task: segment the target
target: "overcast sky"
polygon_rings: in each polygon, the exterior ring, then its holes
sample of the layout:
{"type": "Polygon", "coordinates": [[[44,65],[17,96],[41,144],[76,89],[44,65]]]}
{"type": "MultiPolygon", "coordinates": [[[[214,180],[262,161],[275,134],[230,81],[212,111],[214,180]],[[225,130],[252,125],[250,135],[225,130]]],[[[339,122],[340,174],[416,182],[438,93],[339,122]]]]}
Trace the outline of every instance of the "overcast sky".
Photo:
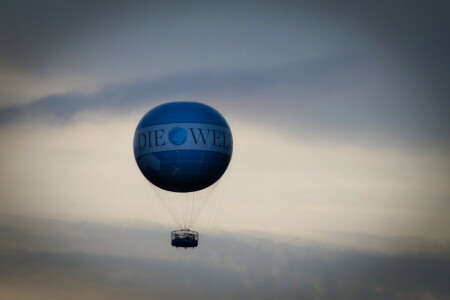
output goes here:
{"type": "Polygon", "coordinates": [[[444,276],[450,272],[450,202],[449,119],[450,37],[449,4],[442,1],[116,1],[0,1],[0,257],[1,265],[0,296],[12,299],[172,299],[179,296],[200,299],[442,299],[450,297],[444,276]],[[193,228],[201,232],[200,248],[188,252],[169,248],[169,232],[176,227],[155,193],[145,182],[134,161],[131,142],[137,122],[150,108],[169,101],[200,101],[219,110],[229,122],[235,141],[231,165],[193,228]]]}

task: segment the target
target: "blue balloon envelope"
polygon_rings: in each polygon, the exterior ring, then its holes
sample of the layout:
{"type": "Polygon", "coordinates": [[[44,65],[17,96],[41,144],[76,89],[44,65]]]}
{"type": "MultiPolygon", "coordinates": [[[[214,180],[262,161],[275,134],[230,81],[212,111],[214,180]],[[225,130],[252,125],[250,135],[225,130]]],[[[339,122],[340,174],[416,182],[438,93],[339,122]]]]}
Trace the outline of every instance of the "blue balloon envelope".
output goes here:
{"type": "Polygon", "coordinates": [[[173,192],[191,192],[201,190],[215,183],[225,172],[231,159],[233,144],[231,131],[226,121],[220,113],[208,105],[195,102],[171,102],[156,107],[147,112],[138,124],[134,137],[134,153],[137,164],[144,176],[153,184],[162,189],[173,192]]]}

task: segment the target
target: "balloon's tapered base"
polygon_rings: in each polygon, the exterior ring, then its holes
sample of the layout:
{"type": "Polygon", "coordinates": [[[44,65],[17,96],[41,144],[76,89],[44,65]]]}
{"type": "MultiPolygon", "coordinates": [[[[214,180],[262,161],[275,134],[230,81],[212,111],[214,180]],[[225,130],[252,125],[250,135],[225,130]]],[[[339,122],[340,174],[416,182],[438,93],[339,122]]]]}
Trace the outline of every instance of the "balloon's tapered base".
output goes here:
{"type": "Polygon", "coordinates": [[[177,248],[181,247],[186,249],[187,248],[194,248],[198,246],[198,240],[199,236],[198,232],[185,229],[187,230],[180,230],[172,231],[171,236],[171,244],[172,246],[177,248]]]}

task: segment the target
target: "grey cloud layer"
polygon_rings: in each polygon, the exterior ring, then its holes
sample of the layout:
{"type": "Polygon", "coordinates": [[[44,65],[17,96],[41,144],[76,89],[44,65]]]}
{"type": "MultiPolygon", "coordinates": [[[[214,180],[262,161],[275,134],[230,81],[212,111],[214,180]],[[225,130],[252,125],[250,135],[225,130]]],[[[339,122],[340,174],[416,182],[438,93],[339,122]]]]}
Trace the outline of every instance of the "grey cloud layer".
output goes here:
{"type": "MultiPolygon", "coordinates": [[[[449,8],[448,1],[434,1],[428,4],[421,1],[343,1],[339,2],[331,1],[260,1],[256,4],[252,2],[238,1],[217,2],[203,1],[192,1],[188,3],[181,1],[126,1],[79,1],[64,3],[58,1],[48,0],[37,3],[33,1],[1,1],[2,13],[0,32],[0,60],[6,60],[25,67],[35,64],[44,64],[49,62],[59,46],[98,28],[109,27],[113,30],[127,25],[132,27],[136,21],[142,26],[141,30],[159,33],[148,37],[161,37],[165,34],[176,37],[175,44],[186,51],[191,45],[181,38],[183,33],[192,38],[196,33],[183,31],[179,24],[184,24],[188,20],[214,28],[231,27],[233,31],[221,36],[207,36],[213,39],[212,44],[225,40],[225,50],[239,48],[239,43],[230,46],[226,41],[237,42],[232,35],[239,36],[242,43],[247,39],[257,43],[252,34],[262,35],[257,29],[264,28],[264,20],[273,26],[272,32],[267,32],[263,41],[269,49],[277,49],[274,45],[270,45],[270,39],[278,40],[276,35],[286,35],[296,33],[286,30],[304,25],[301,19],[312,18],[317,19],[316,29],[328,29],[322,24],[339,26],[350,35],[358,33],[367,38],[367,42],[377,44],[384,43],[386,47],[392,51],[400,51],[402,55],[410,57],[418,64],[414,67],[432,68],[427,71],[438,72],[442,75],[448,74],[449,59],[447,55],[450,45],[445,37],[449,35],[447,12],[449,8]],[[283,23],[283,18],[291,22],[291,27],[283,23]],[[236,23],[240,25],[240,31],[232,26],[236,23]],[[139,23],[141,19],[147,20],[145,24],[139,23]]],[[[219,51],[216,58],[224,55],[224,51],[219,51]]],[[[325,35],[329,33],[322,30],[316,33],[325,35]]],[[[442,80],[445,76],[436,76],[435,80],[442,80]]],[[[159,41],[151,40],[154,45],[159,41]]]]}
{"type": "MultiPolygon", "coordinates": [[[[330,75],[343,68],[347,68],[356,62],[356,58],[348,55],[340,55],[309,62],[283,66],[262,70],[205,71],[201,72],[193,72],[177,74],[150,81],[145,80],[120,84],[114,84],[108,85],[99,91],[92,94],[85,94],[74,92],[58,95],[53,95],[39,99],[27,105],[17,106],[0,110],[0,122],[17,119],[22,115],[31,116],[42,116],[49,115],[62,121],[70,121],[72,116],[82,111],[99,109],[113,112],[131,108],[173,97],[179,98],[186,97],[201,97],[211,92],[220,93],[224,91],[232,92],[234,96],[240,92],[251,91],[263,87],[267,87],[282,83],[295,84],[304,84],[330,75]]],[[[240,103],[239,99],[231,98],[232,104],[240,103]]]]}
{"type": "Polygon", "coordinates": [[[45,295],[61,295],[66,299],[75,299],[81,295],[86,299],[102,298],[117,299],[170,299],[187,296],[199,299],[241,299],[245,298],[264,299],[297,299],[301,298],[340,299],[420,299],[424,297],[443,299],[450,296],[450,291],[445,279],[450,269],[450,261],[447,255],[426,253],[408,254],[388,254],[358,251],[305,241],[300,247],[246,235],[203,235],[200,247],[194,250],[171,249],[165,236],[158,231],[128,227],[37,219],[30,220],[10,218],[2,221],[0,260],[2,264],[0,279],[14,289],[28,288],[32,292],[45,295]]]}
{"type": "Polygon", "coordinates": [[[367,61],[359,56],[348,54],[343,54],[318,58],[306,62],[254,70],[217,70],[177,73],[154,80],[143,80],[107,85],[95,93],[82,93],[74,92],[44,97],[26,105],[10,107],[0,110],[0,123],[18,120],[48,118],[64,123],[73,121],[77,114],[87,111],[117,113],[121,114],[134,108],[148,109],[156,104],[168,101],[198,101],[227,108],[236,117],[264,124],[272,127],[285,128],[298,134],[313,134],[318,137],[353,139],[393,140],[401,138],[406,141],[424,140],[441,143],[449,126],[448,119],[437,117],[445,112],[441,106],[426,106],[423,102],[405,97],[397,97],[397,93],[403,93],[402,87],[387,86],[382,89],[370,85],[370,77],[358,76],[367,66],[367,61]],[[357,74],[349,76],[353,71],[357,74]]]}
{"type": "Polygon", "coordinates": [[[6,108],[0,111],[0,122],[21,116],[49,114],[66,121],[78,112],[94,109],[116,111],[126,108],[172,100],[198,100],[213,104],[227,102],[243,118],[260,116],[261,121],[296,130],[304,130],[316,135],[378,138],[392,135],[391,140],[421,139],[446,144],[450,124],[447,117],[449,110],[447,79],[450,75],[448,55],[450,48],[447,37],[450,28],[446,14],[448,3],[444,1],[425,3],[421,1],[378,1],[373,3],[357,1],[266,1],[252,2],[168,1],[80,1],[62,5],[57,1],[16,1],[2,3],[3,13],[0,29],[0,64],[24,70],[26,81],[12,79],[3,98],[17,97],[24,88],[20,83],[34,82],[38,91],[42,83],[35,83],[34,77],[52,78],[67,75],[68,87],[72,78],[80,80],[69,93],[45,96],[26,106],[6,108]],[[110,82],[129,82],[107,86],[92,94],[78,93],[88,81],[101,83],[110,82]],[[358,63],[373,59],[372,64],[361,64],[354,70],[356,56],[358,63]],[[387,73],[374,75],[376,64],[387,73]],[[139,81],[129,78],[154,78],[139,81]]]}

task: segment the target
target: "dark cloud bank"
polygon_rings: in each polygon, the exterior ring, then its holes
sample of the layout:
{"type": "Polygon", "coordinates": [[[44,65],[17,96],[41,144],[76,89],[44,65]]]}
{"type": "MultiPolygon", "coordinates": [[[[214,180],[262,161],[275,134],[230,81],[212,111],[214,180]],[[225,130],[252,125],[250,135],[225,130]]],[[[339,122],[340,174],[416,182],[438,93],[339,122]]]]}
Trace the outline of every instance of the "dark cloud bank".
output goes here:
{"type": "Polygon", "coordinates": [[[355,78],[348,78],[348,73],[364,67],[365,59],[355,54],[337,54],[299,63],[295,63],[257,70],[209,70],[178,73],[152,80],[143,80],[108,85],[93,93],[73,92],[47,96],[25,105],[11,107],[0,110],[0,124],[28,120],[51,120],[59,124],[67,124],[77,120],[80,113],[101,112],[121,115],[141,108],[138,118],[148,109],[158,104],[170,101],[198,101],[207,103],[219,109],[226,108],[225,112],[238,119],[258,123],[292,132],[331,140],[342,139],[376,142],[431,142],[446,146],[446,139],[448,124],[447,118],[439,117],[446,112],[439,106],[431,106],[423,102],[405,97],[397,97],[398,90],[391,90],[392,86],[381,89],[369,87],[369,91],[353,93],[351,90],[363,90],[368,83],[357,84],[350,88],[350,93],[343,91],[341,85],[349,87],[355,78]]]}
{"type": "MultiPolygon", "coordinates": [[[[212,235],[203,235],[198,250],[171,249],[165,232],[144,227],[44,220],[12,217],[2,217],[0,231],[0,282],[8,288],[9,298],[28,292],[35,299],[80,299],[197,299],[448,299],[450,292],[447,279],[450,272],[450,258],[446,253],[435,254],[425,251],[390,254],[380,252],[352,250],[323,243],[303,241],[296,246],[246,234],[217,233],[212,235]]],[[[0,285],[0,296],[6,296],[0,285]]]]}
{"type": "MultiPolygon", "coordinates": [[[[259,70],[214,70],[196,71],[174,74],[154,80],[145,80],[107,85],[97,92],[84,94],[76,92],[52,95],[39,99],[27,105],[15,106],[0,110],[0,122],[11,121],[23,117],[34,117],[51,116],[60,121],[72,121],[73,116],[83,111],[100,110],[119,113],[125,110],[144,105],[151,105],[169,99],[183,99],[202,98],[212,93],[222,95],[224,91],[234,95],[241,93],[245,94],[264,87],[275,86],[279,84],[307,84],[320,79],[324,79],[344,68],[350,67],[358,61],[356,57],[346,54],[326,57],[303,63],[297,63],[259,70]]],[[[239,103],[241,99],[230,97],[229,101],[231,105],[239,103]]],[[[270,101],[261,98],[259,105],[263,104],[270,105],[270,101]]],[[[218,101],[216,96],[211,101],[218,101]]]]}
{"type": "MultiPolygon", "coordinates": [[[[244,40],[251,40],[264,18],[254,15],[274,16],[275,20],[296,20],[308,17],[314,18],[318,36],[328,40],[330,32],[319,31],[329,27],[339,28],[352,41],[365,46],[361,49],[336,37],[350,53],[336,53],[343,49],[332,51],[336,55],[307,62],[294,62],[290,65],[270,67],[264,66],[257,70],[201,70],[177,73],[154,80],[143,80],[106,86],[95,93],[87,94],[76,92],[44,97],[28,105],[12,107],[0,110],[0,124],[9,121],[45,115],[61,121],[69,121],[79,112],[98,110],[119,112],[139,106],[151,106],[157,103],[174,100],[196,100],[227,107],[241,118],[255,120],[284,128],[293,127],[295,132],[302,128],[316,135],[373,138],[392,135],[391,141],[420,139],[448,145],[449,120],[448,81],[449,76],[450,28],[447,14],[449,7],[448,1],[269,1],[192,1],[78,1],[67,3],[51,0],[37,2],[29,1],[0,1],[3,12],[0,25],[0,60],[25,68],[35,69],[38,74],[51,65],[52,57],[73,38],[82,37],[96,28],[115,28],[112,24],[128,24],[143,12],[149,21],[147,26],[157,28],[161,18],[168,18],[176,24],[177,16],[187,16],[205,26],[226,27],[234,22],[241,22],[251,15],[252,27],[248,24],[242,29],[246,34],[225,31],[232,36],[237,35],[244,40]],[[375,56],[375,63],[399,65],[403,72],[381,82],[371,77],[372,66],[359,63],[375,56]],[[406,83],[395,80],[397,75],[403,79],[410,75],[416,79],[406,83]],[[355,66],[367,73],[361,87],[361,72],[355,72],[355,66]],[[342,84],[349,89],[342,91],[342,84]]],[[[238,53],[242,50],[234,38],[213,35],[212,41],[205,41],[206,45],[226,45],[238,53]]],[[[180,56],[188,44],[177,38],[184,32],[175,29],[176,48],[180,48],[180,56]]],[[[267,39],[263,39],[262,47],[272,49],[274,36],[268,33],[267,39]]],[[[136,59],[128,56],[118,56],[115,60],[124,61],[136,59]]],[[[221,51],[214,60],[221,62],[221,51]]],[[[280,32],[284,33],[285,26],[279,25],[280,32]]],[[[158,36],[148,42],[158,43],[158,36]]],[[[166,34],[163,27],[160,34],[166,34]]]]}

